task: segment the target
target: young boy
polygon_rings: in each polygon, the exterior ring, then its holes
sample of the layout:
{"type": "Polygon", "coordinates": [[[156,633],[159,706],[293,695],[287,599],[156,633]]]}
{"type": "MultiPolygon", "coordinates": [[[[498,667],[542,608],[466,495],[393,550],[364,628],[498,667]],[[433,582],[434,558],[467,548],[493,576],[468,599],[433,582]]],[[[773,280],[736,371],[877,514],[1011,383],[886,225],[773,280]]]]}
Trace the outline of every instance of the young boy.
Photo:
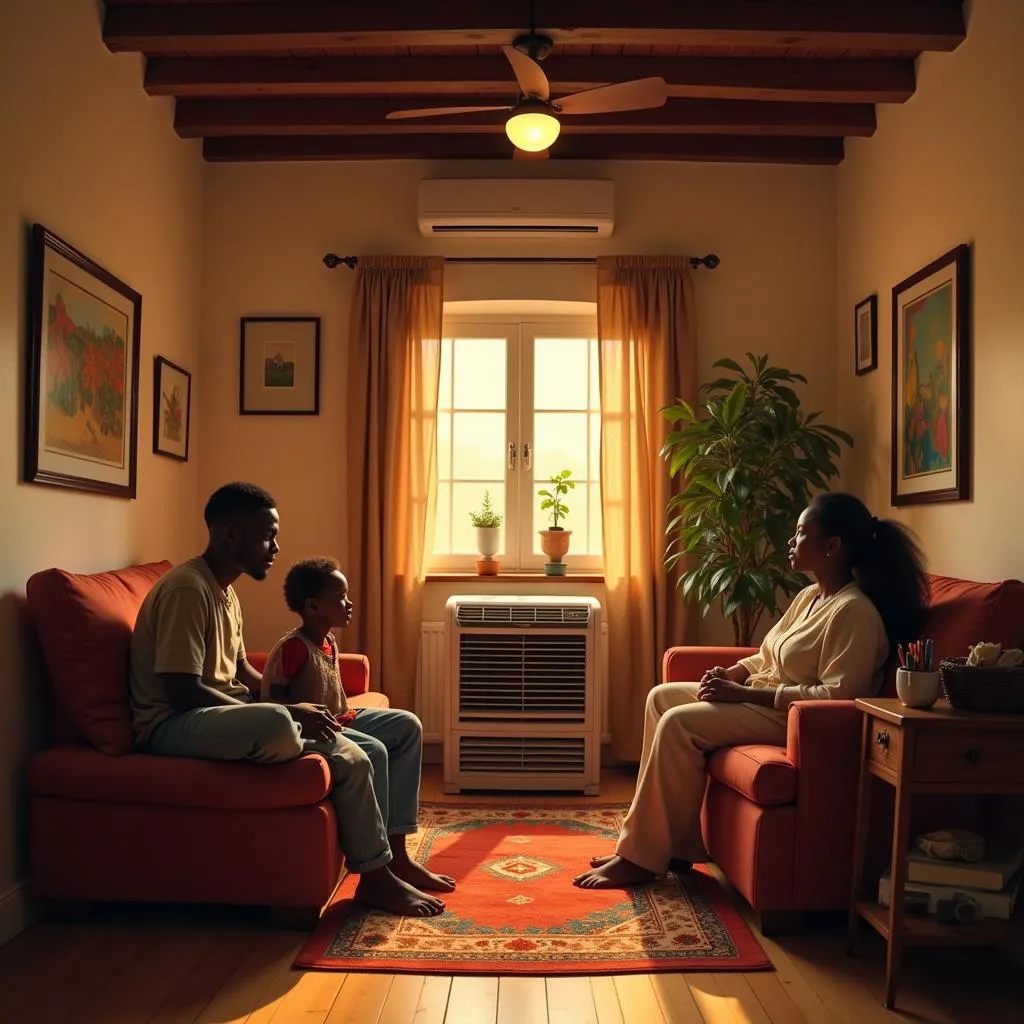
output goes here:
{"type": "Polygon", "coordinates": [[[405,837],[417,830],[423,730],[417,717],[405,710],[372,708],[350,709],[340,680],[337,643],[330,629],[346,627],[352,620],[353,608],[346,579],[337,562],[329,558],[312,558],[295,563],[287,573],[283,587],[287,606],[301,617],[302,623],[272,646],[262,677],[261,700],[288,705],[299,703],[325,706],[341,727],[339,742],[356,744],[368,756],[373,768],[373,788],[393,856],[390,868],[394,875],[418,889],[448,892],[456,888],[453,877],[434,874],[408,856],[405,837]]]}

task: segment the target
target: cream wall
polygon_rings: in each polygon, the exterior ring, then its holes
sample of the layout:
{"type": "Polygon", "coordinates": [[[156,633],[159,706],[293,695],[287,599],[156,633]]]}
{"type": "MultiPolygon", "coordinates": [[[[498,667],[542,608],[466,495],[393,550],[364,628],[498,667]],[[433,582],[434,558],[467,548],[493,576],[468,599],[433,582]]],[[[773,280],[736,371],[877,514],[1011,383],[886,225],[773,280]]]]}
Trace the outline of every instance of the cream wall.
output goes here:
{"type": "Polygon", "coordinates": [[[1021,396],[1024,391],[1024,245],[1024,86],[1019,63],[1024,47],[1024,4],[1018,0],[987,0],[968,5],[968,39],[951,54],[926,54],[919,60],[917,93],[903,107],[880,107],[875,137],[847,142],[847,156],[838,173],[838,399],[842,424],[862,441],[846,463],[844,480],[879,513],[892,513],[918,532],[934,572],[983,580],[1024,576],[1024,549],[1020,542],[1020,511],[1024,498],[1024,468],[1018,447],[1021,396]],[[963,241],[973,246],[973,500],[890,510],[891,287],[963,241]],[[854,304],[872,292],[879,293],[879,371],[857,379],[852,372],[852,316],[854,304]]]}
{"type": "MultiPolygon", "coordinates": [[[[0,942],[18,928],[26,908],[18,881],[25,876],[23,783],[26,758],[39,745],[42,727],[30,677],[35,655],[25,638],[20,605],[28,575],[53,565],[88,572],[160,557],[183,558],[196,544],[197,465],[152,456],[152,359],[157,352],[190,369],[198,369],[202,164],[196,144],[185,144],[173,134],[171,104],[147,98],[141,89],[142,67],[138,57],[111,55],[100,42],[101,5],[73,0],[34,0],[0,5],[0,140],[0,407],[4,442],[0,449],[0,505],[5,535],[0,554],[0,881],[0,942]],[[21,483],[25,364],[27,231],[38,220],[136,289],[143,295],[139,429],[138,500],[130,501],[21,483]]],[[[203,432],[193,420],[193,443],[201,449],[203,432]]]]}
{"type": "MultiPolygon", "coordinates": [[[[495,162],[451,165],[411,162],[238,165],[210,165],[206,174],[203,325],[202,410],[206,441],[200,454],[200,485],[204,494],[230,479],[249,478],[266,486],[276,496],[282,512],[282,564],[317,551],[346,556],[344,496],[339,483],[345,456],[343,393],[353,275],[345,269],[327,271],[320,262],[324,253],[422,253],[442,251],[447,255],[592,255],[602,252],[720,254],[720,269],[696,271],[702,375],[719,356],[768,351],[776,361],[809,375],[808,403],[835,417],[835,217],[834,168],[653,163],[552,163],[544,168],[495,162]],[[416,187],[423,176],[608,176],[616,181],[616,231],[611,239],[568,243],[448,240],[444,244],[420,238],[416,225],[416,187]],[[238,415],[239,318],[248,315],[313,315],[322,317],[321,414],[317,417],[242,417],[238,415]]],[[[594,301],[593,271],[583,268],[449,267],[445,280],[449,299],[532,298],[594,301]]],[[[239,581],[249,647],[265,647],[290,625],[278,571],[265,584],[239,581]]],[[[427,617],[439,617],[448,590],[437,585],[428,594],[427,617]]],[[[726,639],[730,631],[706,622],[706,639],[726,639]]]]}

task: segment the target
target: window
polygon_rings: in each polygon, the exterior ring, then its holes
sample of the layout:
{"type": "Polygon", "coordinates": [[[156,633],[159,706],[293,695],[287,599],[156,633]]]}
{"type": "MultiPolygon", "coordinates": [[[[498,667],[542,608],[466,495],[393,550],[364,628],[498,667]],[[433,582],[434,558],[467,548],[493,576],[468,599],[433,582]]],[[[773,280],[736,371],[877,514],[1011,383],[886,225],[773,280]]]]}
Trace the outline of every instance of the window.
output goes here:
{"type": "Polygon", "coordinates": [[[479,508],[488,490],[495,509],[505,516],[498,556],[504,571],[540,571],[544,562],[538,531],[550,525],[547,514],[540,511],[539,491],[548,486],[548,476],[568,467],[577,486],[563,500],[571,511],[560,524],[572,532],[568,560],[575,569],[598,570],[602,567],[602,531],[600,489],[600,405],[596,327],[592,319],[567,318],[539,321],[496,317],[446,319],[442,343],[438,417],[438,495],[436,527],[431,568],[438,570],[469,570],[478,556],[476,538],[469,514],[479,508]]]}

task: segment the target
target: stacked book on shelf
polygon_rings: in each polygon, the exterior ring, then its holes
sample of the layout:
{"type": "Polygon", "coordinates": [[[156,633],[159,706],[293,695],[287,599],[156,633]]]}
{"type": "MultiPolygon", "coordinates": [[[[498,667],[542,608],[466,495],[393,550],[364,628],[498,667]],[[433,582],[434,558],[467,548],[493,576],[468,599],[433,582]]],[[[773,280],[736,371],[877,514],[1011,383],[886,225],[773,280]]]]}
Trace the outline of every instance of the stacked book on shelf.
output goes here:
{"type": "MultiPolygon", "coordinates": [[[[1024,874],[1024,845],[992,843],[983,860],[970,862],[939,859],[916,849],[909,853],[904,899],[906,912],[935,914],[942,918],[948,911],[951,920],[970,921],[971,903],[977,908],[973,916],[1008,920],[1012,917],[1024,874]],[[969,901],[966,913],[956,913],[956,905],[969,901]]],[[[888,868],[879,880],[878,902],[883,906],[889,906],[891,884],[888,868]]]]}

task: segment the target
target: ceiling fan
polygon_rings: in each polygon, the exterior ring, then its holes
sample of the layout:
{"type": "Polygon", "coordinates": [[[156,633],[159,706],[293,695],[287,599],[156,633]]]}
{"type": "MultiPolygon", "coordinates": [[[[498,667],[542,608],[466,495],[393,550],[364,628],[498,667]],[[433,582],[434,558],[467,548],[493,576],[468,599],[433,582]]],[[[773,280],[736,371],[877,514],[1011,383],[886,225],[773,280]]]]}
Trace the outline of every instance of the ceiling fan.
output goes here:
{"type": "Polygon", "coordinates": [[[515,158],[535,159],[547,157],[549,148],[557,138],[561,128],[560,117],[614,112],[661,107],[666,102],[667,88],[663,77],[651,77],[598,87],[551,100],[548,79],[539,64],[551,51],[554,40],[535,31],[531,4],[531,31],[515,38],[511,46],[501,46],[515,74],[521,95],[518,102],[510,105],[460,106],[409,109],[389,112],[385,119],[398,120],[490,111],[510,111],[505,127],[506,133],[516,148],[515,158]]]}

